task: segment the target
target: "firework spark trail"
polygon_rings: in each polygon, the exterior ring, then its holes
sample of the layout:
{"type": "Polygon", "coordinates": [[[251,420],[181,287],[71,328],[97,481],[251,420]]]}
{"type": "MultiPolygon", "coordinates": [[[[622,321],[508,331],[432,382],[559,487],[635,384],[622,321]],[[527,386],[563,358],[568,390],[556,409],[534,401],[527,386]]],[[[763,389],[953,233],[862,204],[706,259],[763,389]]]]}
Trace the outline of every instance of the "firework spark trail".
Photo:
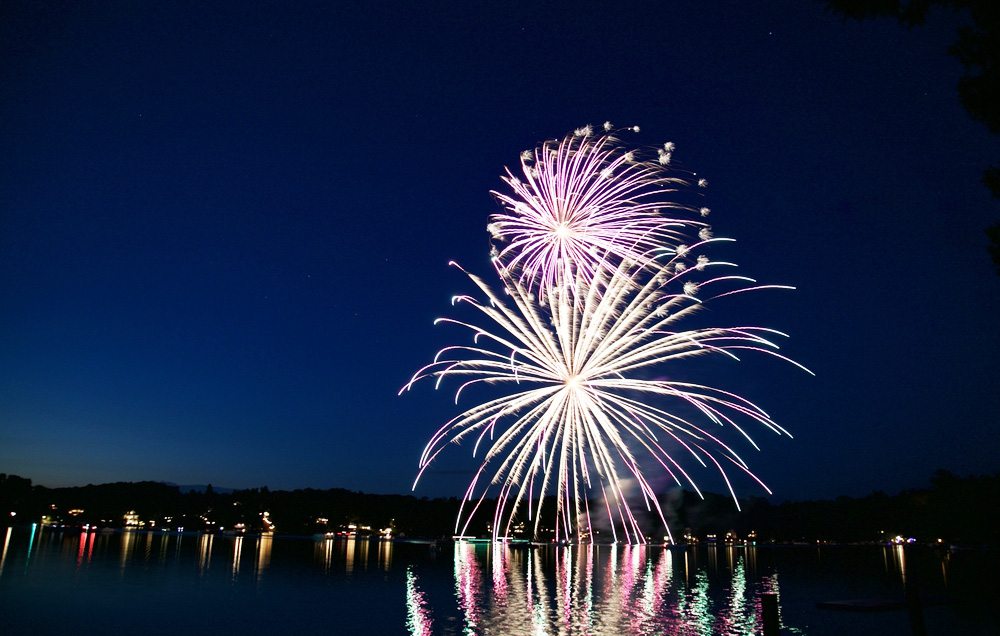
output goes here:
{"type": "Polygon", "coordinates": [[[745,290],[767,288],[746,277],[719,276],[698,284],[691,283],[691,273],[733,264],[701,260],[700,267],[678,272],[675,264],[683,255],[665,254],[646,263],[624,258],[613,270],[575,271],[576,293],[553,287],[542,302],[507,266],[493,261],[506,295],[495,291],[480,278],[465,272],[486,299],[481,301],[470,295],[455,296],[453,303],[473,306],[489,325],[451,318],[437,319],[472,331],[472,344],[445,347],[401,389],[400,394],[421,379],[457,379],[456,400],[467,387],[478,384],[518,387],[513,392],[469,408],[442,426],[430,440],[421,457],[418,479],[447,444],[476,436],[476,452],[489,434],[489,446],[463,500],[455,530],[464,535],[473,515],[494,485],[499,487],[492,525],[494,538],[507,535],[525,499],[538,532],[544,495],[555,494],[556,533],[567,538],[590,526],[588,492],[604,498],[615,537],[619,526],[628,542],[644,540],[623,484],[627,476],[638,484],[642,507],[667,522],[644,472],[642,457],[649,457],[679,484],[683,481],[700,492],[676,454],[689,455],[698,465],[715,467],[735,498],[725,464],[730,464],[762,484],[735,449],[706,428],[659,405],[672,400],[694,407],[714,428],[731,427],[753,443],[736,418],[751,419],[777,434],[787,434],[767,413],[745,398],[704,384],[637,377],[693,356],[719,355],[738,360],[735,351],[750,350],[784,359],[772,337],[785,335],[764,327],[744,326],[678,330],[676,325],[703,306],[696,294],[726,283],[744,285],[718,293],[718,299],[745,290]],[[490,475],[487,485],[479,484],[483,475],[490,475]]]}
{"type": "Polygon", "coordinates": [[[521,155],[521,178],[508,169],[503,179],[511,192],[492,192],[505,210],[492,216],[487,228],[495,240],[507,244],[493,253],[504,266],[518,273],[517,280],[531,292],[536,292],[542,302],[554,290],[564,287],[582,274],[585,281],[593,280],[600,271],[630,260],[648,265],[661,254],[675,252],[691,230],[710,237],[710,227],[700,218],[708,215],[709,209],[679,202],[677,194],[689,184],[679,171],[667,169],[674,144],[668,143],[658,150],[658,160],[644,159],[651,152],[626,148],[608,123],[603,134],[595,137],[590,127],[581,128],[561,140],[550,140],[521,155]]]}

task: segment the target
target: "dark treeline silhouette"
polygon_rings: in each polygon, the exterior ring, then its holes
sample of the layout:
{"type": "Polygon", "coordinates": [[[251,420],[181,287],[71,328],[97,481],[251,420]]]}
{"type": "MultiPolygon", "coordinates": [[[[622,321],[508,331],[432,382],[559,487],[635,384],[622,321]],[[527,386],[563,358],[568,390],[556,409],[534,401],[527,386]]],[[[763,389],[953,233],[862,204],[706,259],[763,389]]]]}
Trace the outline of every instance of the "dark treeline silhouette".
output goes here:
{"type": "MultiPolygon", "coordinates": [[[[959,12],[968,18],[968,23],[960,27],[955,40],[947,52],[962,64],[966,72],[959,80],[957,88],[962,105],[973,118],[985,125],[992,134],[1000,136],[1000,3],[995,0],[826,0],[827,6],[834,12],[849,19],[893,18],[906,27],[913,28],[924,24],[931,10],[937,8],[959,12]]],[[[989,241],[988,250],[1000,275],[1000,222],[985,229],[989,241]]],[[[1000,165],[992,165],[983,172],[982,180],[995,199],[1000,199],[1000,165]]]]}
{"type": "MultiPolygon", "coordinates": [[[[442,537],[453,534],[459,502],[456,498],[432,499],[398,495],[375,495],[341,489],[272,491],[265,487],[219,493],[212,489],[182,491],[178,486],[154,482],[117,483],[65,488],[46,488],[20,476],[0,474],[0,512],[15,523],[35,523],[47,516],[50,523],[78,526],[86,524],[121,528],[125,514],[134,511],[147,527],[185,528],[190,530],[234,528],[241,523],[248,532],[263,529],[262,516],[266,511],[280,533],[307,534],[345,530],[353,523],[361,533],[392,527],[394,536],[442,537]]],[[[757,541],[854,542],[886,541],[898,534],[931,543],[940,537],[944,542],[971,545],[1000,543],[1000,528],[992,522],[992,508],[1000,498],[1000,474],[961,477],[942,470],[932,475],[930,487],[909,490],[893,495],[877,492],[864,497],[773,504],[763,498],[743,499],[739,511],[728,496],[706,493],[703,499],[688,491],[670,492],[660,501],[676,541],[688,530],[696,537],[731,532],[741,539],[756,531],[757,541]]],[[[494,502],[486,500],[469,526],[469,534],[487,535],[494,502]]],[[[667,533],[653,512],[639,518],[649,538],[658,542],[667,533]]],[[[610,526],[596,514],[592,523],[600,541],[611,540],[610,526]]],[[[538,538],[552,538],[551,528],[542,528],[538,538]]],[[[551,517],[554,500],[543,505],[551,517]]],[[[532,536],[530,522],[523,537],[532,536]]],[[[591,511],[604,506],[592,501],[591,511]]]]}
{"type": "Polygon", "coordinates": [[[241,523],[249,532],[263,529],[263,513],[267,512],[279,532],[297,534],[337,531],[351,524],[369,526],[374,533],[383,528],[394,527],[396,533],[439,537],[453,524],[458,505],[458,499],[431,499],[397,495],[375,495],[335,488],[323,490],[309,488],[290,491],[272,491],[266,487],[218,492],[210,485],[201,490],[182,490],[179,486],[155,482],[123,482],[77,487],[51,488],[32,484],[30,479],[0,473],[0,514],[18,513],[10,519],[17,523],[37,522],[45,516],[53,523],[78,526],[87,524],[120,528],[125,522],[125,514],[134,511],[145,527],[181,527],[192,530],[234,528],[241,523]]]}
{"type": "Polygon", "coordinates": [[[1000,530],[993,520],[992,508],[1000,498],[1000,474],[961,477],[940,469],[932,476],[930,488],[912,489],[891,496],[879,491],[860,498],[842,497],[831,500],[801,501],[772,504],[760,497],[741,502],[742,512],[733,510],[732,499],[707,494],[704,502],[685,492],[685,501],[678,511],[678,525],[689,527],[697,534],[733,530],[741,537],[755,530],[760,540],[854,542],[885,541],[897,535],[916,538],[922,542],[932,542],[939,538],[947,542],[968,545],[1000,543],[1000,530]]]}

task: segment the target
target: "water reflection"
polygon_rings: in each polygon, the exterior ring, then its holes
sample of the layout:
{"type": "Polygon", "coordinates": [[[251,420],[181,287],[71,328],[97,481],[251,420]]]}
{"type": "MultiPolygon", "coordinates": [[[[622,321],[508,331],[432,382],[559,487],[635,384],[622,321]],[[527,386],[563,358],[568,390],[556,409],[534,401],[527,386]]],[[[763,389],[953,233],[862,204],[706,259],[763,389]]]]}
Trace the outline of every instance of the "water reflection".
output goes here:
{"type": "Polygon", "coordinates": [[[5,565],[10,542],[11,535],[13,529],[10,527],[8,527],[5,537],[2,553],[0,553],[0,575],[2,575],[4,566],[5,565]]]}
{"type": "MultiPolygon", "coordinates": [[[[0,529],[0,616],[23,605],[7,592],[33,598],[34,590],[116,589],[149,590],[148,580],[156,590],[223,590],[219,594],[250,593],[255,609],[271,599],[314,594],[314,606],[346,613],[357,611],[357,601],[331,600],[325,585],[302,585],[301,580],[350,580],[350,594],[338,595],[344,599],[366,598],[395,610],[371,618],[374,633],[388,633],[405,624],[411,634],[615,634],[740,635],[759,634],[762,627],[761,593],[781,594],[776,566],[784,562],[781,581],[799,599],[777,604],[784,634],[802,633],[786,624],[821,623],[829,616],[805,616],[817,601],[847,596],[843,590],[897,594],[917,582],[929,595],[950,587],[969,591],[969,566],[980,559],[957,553],[911,547],[822,548],[822,562],[814,549],[766,548],[720,544],[712,548],[574,545],[568,547],[457,543],[443,550],[425,545],[406,545],[365,538],[274,539],[270,534],[238,535],[52,528],[26,526],[0,529]],[[276,541],[279,547],[272,569],[272,549],[276,541]]],[[[939,633],[980,633],[957,630],[939,633]]]]}
{"type": "Polygon", "coordinates": [[[316,550],[324,567],[324,572],[329,573],[333,559],[334,539],[333,537],[328,537],[316,544],[316,550]]]}
{"type": "Polygon", "coordinates": [[[416,578],[412,566],[407,567],[406,586],[407,628],[410,634],[416,636],[430,636],[433,632],[433,624],[424,594],[417,589],[416,578]]]}
{"type": "MultiPolygon", "coordinates": [[[[696,551],[636,545],[616,546],[523,547],[504,544],[483,545],[461,542],[454,545],[454,594],[463,633],[610,634],[744,635],[761,631],[761,592],[778,592],[776,576],[757,580],[747,572],[756,568],[756,549],[752,547],[727,547],[722,555],[711,549],[707,566],[697,566],[696,551]]],[[[417,572],[412,567],[407,570],[407,623],[411,634],[428,634],[432,620],[425,607],[442,605],[443,599],[429,598],[421,588],[417,572]]]]}
{"type": "MultiPolygon", "coordinates": [[[[122,578],[127,577],[135,564],[142,563],[144,570],[149,570],[151,563],[161,567],[169,567],[171,563],[194,562],[198,575],[204,577],[210,574],[213,557],[226,559],[229,565],[228,573],[234,581],[242,575],[252,573],[253,579],[259,582],[270,565],[273,537],[269,534],[247,536],[237,535],[229,537],[208,533],[185,537],[183,533],[149,530],[111,531],[88,527],[69,529],[51,528],[35,524],[24,528],[9,527],[0,529],[0,576],[9,571],[11,561],[16,559],[26,575],[36,568],[46,567],[48,562],[69,564],[74,572],[83,573],[95,560],[115,564],[117,574],[122,578]],[[217,551],[226,551],[226,557],[218,556],[217,551]],[[248,567],[247,559],[252,559],[252,568],[248,567]]],[[[387,551],[380,554],[383,562],[388,563],[391,557],[387,551]]]]}
{"type": "Polygon", "coordinates": [[[898,574],[900,582],[905,586],[907,582],[906,557],[905,546],[900,544],[886,545],[881,548],[883,563],[885,571],[888,575],[898,574]]]}
{"type": "Polygon", "coordinates": [[[76,565],[78,569],[82,565],[88,536],[89,533],[81,533],[79,542],[79,546],[78,550],[77,555],[76,565]]]}
{"type": "Polygon", "coordinates": [[[161,533],[159,541],[159,562],[161,565],[166,563],[167,559],[167,550],[168,548],[170,535],[166,533],[161,533]]]}
{"type": "Polygon", "coordinates": [[[41,531],[37,524],[32,523],[30,529],[30,535],[25,560],[25,571],[27,573],[32,554],[32,548],[34,547],[36,538],[36,531],[40,533],[41,531]]]}
{"type": "Polygon", "coordinates": [[[371,541],[367,539],[365,539],[356,542],[356,554],[358,563],[360,564],[362,568],[367,568],[369,549],[371,541]]]}
{"type": "Polygon", "coordinates": [[[466,632],[475,632],[479,612],[481,588],[481,575],[475,553],[475,547],[468,543],[460,542],[455,544],[454,574],[455,584],[455,593],[459,606],[463,613],[465,621],[466,632]]]}
{"type": "Polygon", "coordinates": [[[331,535],[314,537],[313,550],[315,562],[321,565],[325,574],[340,572],[349,575],[366,571],[371,567],[378,568],[388,573],[392,568],[394,547],[392,542],[375,538],[363,537],[339,537],[331,535]]]}
{"type": "Polygon", "coordinates": [[[135,531],[124,531],[121,535],[119,569],[123,574],[124,572],[134,549],[135,537],[135,531]]]}
{"type": "Polygon", "coordinates": [[[199,573],[204,574],[209,569],[211,561],[212,547],[214,536],[213,534],[202,534],[199,539],[199,545],[198,549],[199,553],[198,564],[199,573]]]}
{"type": "Polygon", "coordinates": [[[88,529],[83,532],[80,535],[77,553],[76,566],[78,570],[83,564],[85,559],[89,565],[93,556],[95,541],[97,533],[92,530],[88,529]]]}
{"type": "Polygon", "coordinates": [[[259,583],[262,578],[264,572],[270,565],[273,536],[270,533],[261,535],[257,539],[257,545],[255,567],[256,578],[259,583]]]}
{"type": "Polygon", "coordinates": [[[378,547],[378,562],[387,573],[390,569],[392,560],[392,553],[393,543],[390,541],[380,541],[378,547]]]}
{"type": "Polygon", "coordinates": [[[345,549],[345,572],[350,575],[354,569],[354,558],[357,541],[353,536],[347,539],[345,549]]]}
{"type": "Polygon", "coordinates": [[[232,575],[234,579],[238,576],[242,554],[243,544],[243,536],[238,536],[234,538],[233,546],[232,569],[232,575]]]}

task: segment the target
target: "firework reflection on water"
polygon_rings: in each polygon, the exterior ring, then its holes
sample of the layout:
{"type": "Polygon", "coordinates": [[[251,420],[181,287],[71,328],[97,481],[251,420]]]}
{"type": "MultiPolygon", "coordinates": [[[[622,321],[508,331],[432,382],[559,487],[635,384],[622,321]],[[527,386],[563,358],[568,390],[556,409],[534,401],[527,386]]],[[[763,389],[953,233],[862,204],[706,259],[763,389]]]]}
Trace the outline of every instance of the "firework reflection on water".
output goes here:
{"type": "MultiPolygon", "coordinates": [[[[679,635],[754,634],[762,629],[760,593],[779,593],[777,574],[758,575],[756,571],[756,546],[711,547],[715,570],[697,549],[675,549],[645,545],[604,546],[590,545],[528,549],[513,548],[506,544],[478,545],[458,541],[454,547],[454,595],[462,625],[434,633],[503,634],[679,635]]],[[[409,570],[407,599],[418,599],[420,604],[407,607],[410,617],[423,611],[425,620],[433,620],[425,611],[426,604],[441,608],[446,600],[429,598],[421,591],[419,575],[409,570]]],[[[787,633],[801,633],[787,625],[787,633]]]]}

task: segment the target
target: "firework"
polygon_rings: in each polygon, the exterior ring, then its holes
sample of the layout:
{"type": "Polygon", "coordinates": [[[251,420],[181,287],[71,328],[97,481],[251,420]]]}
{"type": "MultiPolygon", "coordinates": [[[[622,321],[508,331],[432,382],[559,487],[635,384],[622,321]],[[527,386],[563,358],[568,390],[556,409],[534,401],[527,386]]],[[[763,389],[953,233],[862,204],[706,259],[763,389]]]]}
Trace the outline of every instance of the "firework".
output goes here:
{"type": "Polygon", "coordinates": [[[538,531],[544,495],[555,495],[556,537],[567,539],[593,537],[591,518],[598,513],[610,519],[614,540],[644,541],[635,512],[641,507],[654,512],[668,526],[646,473],[650,465],[701,493],[683,466],[691,462],[718,470],[732,492],[728,471],[744,472],[766,489],[733,447],[721,438],[728,428],[757,447],[744,427],[749,420],[777,434],[788,433],[751,401],[718,387],[654,377],[693,356],[718,355],[736,360],[745,350],[768,354],[796,364],[778,352],[778,331],[754,326],[682,328],[706,301],[754,290],[789,287],[757,284],[750,278],[725,273],[735,265],[694,254],[708,244],[726,239],[707,237],[691,245],[639,261],[623,256],[613,268],[569,268],[563,273],[573,276],[572,286],[553,286],[542,300],[522,278],[499,261],[493,261],[502,286],[499,292],[476,276],[465,272],[482,296],[457,295],[452,303],[472,306],[479,320],[437,319],[470,331],[472,343],[445,347],[401,389],[400,394],[424,378],[457,381],[456,404],[464,390],[476,385],[500,386],[502,395],[465,410],[436,431],[421,456],[418,479],[449,442],[474,441],[473,451],[482,461],[464,496],[455,531],[464,534],[473,514],[491,491],[498,497],[492,524],[494,538],[509,535],[511,525],[522,511],[538,531]],[[626,486],[630,481],[638,486],[636,495],[626,486]]]}
{"type": "Polygon", "coordinates": [[[551,290],[593,280],[602,269],[613,269],[626,260],[647,266],[682,243],[684,236],[708,227],[703,219],[709,209],[679,202],[678,192],[690,183],[679,170],[668,170],[675,147],[671,141],[654,151],[629,149],[617,136],[611,122],[605,122],[603,135],[594,136],[593,127],[585,126],[562,139],[547,141],[521,154],[520,177],[509,169],[502,179],[510,188],[510,192],[492,192],[505,210],[492,216],[487,229],[503,248],[494,248],[494,255],[502,267],[516,273],[517,281],[544,300],[551,290]]]}

